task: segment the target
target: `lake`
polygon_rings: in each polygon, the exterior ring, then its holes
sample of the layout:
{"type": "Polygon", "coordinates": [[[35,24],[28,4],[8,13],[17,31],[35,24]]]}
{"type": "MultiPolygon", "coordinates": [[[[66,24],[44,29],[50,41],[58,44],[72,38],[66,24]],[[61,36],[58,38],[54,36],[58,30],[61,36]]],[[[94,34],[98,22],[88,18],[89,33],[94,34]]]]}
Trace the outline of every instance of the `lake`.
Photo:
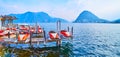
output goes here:
{"type": "MultiPolygon", "coordinates": [[[[62,46],[60,47],[56,47],[54,42],[50,43],[46,43],[47,47],[41,48],[25,49],[27,48],[23,49],[11,48],[5,47],[1,47],[0,50],[0,56],[7,57],[11,57],[9,56],[14,57],[120,57],[120,24],[110,24],[100,23],[102,24],[96,23],[62,23],[62,28],[60,29],[67,29],[68,26],[70,26],[70,29],[73,25],[74,29],[74,33],[73,33],[74,35],[73,40],[63,40],[62,42],[62,46]]],[[[56,24],[54,23],[40,23],[41,27],[43,27],[46,31],[47,32],[51,30],[56,30],[56,24]]],[[[39,46],[43,46],[42,44],[39,46]]]]}

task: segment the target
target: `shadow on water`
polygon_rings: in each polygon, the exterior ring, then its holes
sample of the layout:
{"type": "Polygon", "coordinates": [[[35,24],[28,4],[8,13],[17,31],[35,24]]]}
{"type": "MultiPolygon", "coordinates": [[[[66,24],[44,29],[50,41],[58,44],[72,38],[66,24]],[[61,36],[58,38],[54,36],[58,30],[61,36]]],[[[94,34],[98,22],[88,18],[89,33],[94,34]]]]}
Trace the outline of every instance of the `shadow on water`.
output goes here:
{"type": "Polygon", "coordinates": [[[72,44],[68,43],[64,44],[66,45],[58,46],[51,47],[37,48],[26,48],[28,49],[24,48],[21,49],[17,48],[3,47],[2,45],[0,48],[0,56],[3,57],[73,57],[72,54],[73,56],[72,47],[73,47],[72,44]]]}

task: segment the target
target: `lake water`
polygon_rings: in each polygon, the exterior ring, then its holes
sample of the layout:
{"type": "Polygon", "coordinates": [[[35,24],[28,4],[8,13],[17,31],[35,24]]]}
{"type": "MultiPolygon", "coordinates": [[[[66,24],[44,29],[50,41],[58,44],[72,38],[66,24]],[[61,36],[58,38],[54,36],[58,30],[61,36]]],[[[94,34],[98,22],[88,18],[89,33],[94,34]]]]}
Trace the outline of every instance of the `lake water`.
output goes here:
{"type": "MultiPolygon", "coordinates": [[[[40,49],[36,48],[32,49],[21,49],[11,48],[7,48],[1,47],[0,50],[0,54],[1,56],[10,57],[10,56],[13,57],[17,57],[15,56],[22,57],[33,57],[31,56],[36,57],[120,57],[120,24],[104,24],[100,23],[102,24],[95,23],[89,24],[91,23],[72,23],[74,24],[68,23],[70,24],[66,23],[62,23],[62,29],[67,29],[67,26],[70,26],[70,29],[73,25],[74,29],[74,33],[73,33],[74,35],[73,40],[63,40],[62,42],[62,46],[60,47],[55,47],[55,42],[46,44],[47,46],[47,47],[40,49]]],[[[44,23],[40,24],[46,31],[47,32],[51,30],[56,30],[56,24],[54,23],[44,23]]],[[[42,47],[42,44],[41,45],[42,47]]]]}

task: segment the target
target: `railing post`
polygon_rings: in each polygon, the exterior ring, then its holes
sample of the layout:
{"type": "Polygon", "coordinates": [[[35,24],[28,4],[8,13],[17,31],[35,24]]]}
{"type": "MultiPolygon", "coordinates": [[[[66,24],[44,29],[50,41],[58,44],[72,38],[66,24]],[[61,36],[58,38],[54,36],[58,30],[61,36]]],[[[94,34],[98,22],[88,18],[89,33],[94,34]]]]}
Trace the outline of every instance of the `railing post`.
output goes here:
{"type": "Polygon", "coordinates": [[[47,39],[46,38],[46,34],[45,30],[43,30],[44,36],[43,34],[44,38],[44,45],[46,46],[47,39]]]}
{"type": "Polygon", "coordinates": [[[57,21],[57,31],[58,33],[61,29],[61,21],[59,21],[61,20],[57,21]]]}
{"type": "Polygon", "coordinates": [[[69,33],[69,25],[67,28],[67,29],[69,33]]]}
{"type": "Polygon", "coordinates": [[[30,32],[30,47],[32,47],[32,32],[30,32]]]}
{"type": "Polygon", "coordinates": [[[8,38],[10,38],[10,32],[8,32],[8,38]]]}
{"type": "Polygon", "coordinates": [[[61,39],[57,39],[59,40],[56,40],[56,44],[57,46],[61,46],[61,39]]]}
{"type": "Polygon", "coordinates": [[[16,39],[18,39],[18,32],[16,32],[16,39]]]}
{"type": "Polygon", "coordinates": [[[73,28],[72,26],[71,30],[72,38],[73,36],[73,28]]]}

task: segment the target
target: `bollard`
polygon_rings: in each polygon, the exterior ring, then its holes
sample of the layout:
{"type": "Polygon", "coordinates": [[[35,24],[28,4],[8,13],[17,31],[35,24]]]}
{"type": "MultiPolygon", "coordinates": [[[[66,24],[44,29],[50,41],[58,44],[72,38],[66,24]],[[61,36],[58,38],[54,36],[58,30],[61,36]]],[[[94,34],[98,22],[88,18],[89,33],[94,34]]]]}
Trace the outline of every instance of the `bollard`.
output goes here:
{"type": "Polygon", "coordinates": [[[56,45],[59,46],[61,46],[61,40],[59,39],[56,40],[56,45]]]}

